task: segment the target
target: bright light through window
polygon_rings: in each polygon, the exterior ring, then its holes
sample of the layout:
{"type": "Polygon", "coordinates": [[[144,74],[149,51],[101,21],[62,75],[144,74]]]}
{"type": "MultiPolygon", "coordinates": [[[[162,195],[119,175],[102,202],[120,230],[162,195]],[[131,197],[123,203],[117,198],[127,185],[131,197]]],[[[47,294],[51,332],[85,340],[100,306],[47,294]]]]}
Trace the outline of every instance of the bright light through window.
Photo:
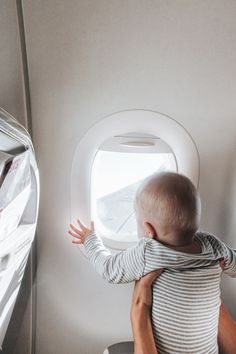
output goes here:
{"type": "Polygon", "coordinates": [[[126,248],[137,241],[137,233],[135,216],[133,207],[133,203],[136,190],[143,179],[156,172],[167,171],[176,171],[176,166],[175,159],[172,153],[133,153],[106,151],[98,151],[95,158],[92,171],[91,182],[92,194],[91,192],[92,216],[95,222],[96,229],[104,241],[107,246],[118,248],[126,248]]]}

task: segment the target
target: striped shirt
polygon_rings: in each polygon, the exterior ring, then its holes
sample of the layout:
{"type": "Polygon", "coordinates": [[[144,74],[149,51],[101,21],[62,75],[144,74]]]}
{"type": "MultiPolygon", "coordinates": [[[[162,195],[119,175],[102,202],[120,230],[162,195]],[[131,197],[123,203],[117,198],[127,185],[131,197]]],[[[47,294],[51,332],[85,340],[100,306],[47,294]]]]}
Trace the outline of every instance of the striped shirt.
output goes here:
{"type": "Polygon", "coordinates": [[[218,348],[217,341],[220,300],[220,282],[222,270],[218,261],[223,258],[225,262],[224,272],[232,277],[236,277],[236,252],[213,235],[203,232],[197,232],[193,238],[201,244],[201,254],[191,254],[174,250],[150,238],[142,238],[137,245],[124,251],[114,254],[105,248],[101,240],[95,233],[87,238],[84,245],[86,254],[99,274],[110,283],[125,283],[140,279],[144,275],[156,269],[164,268],[164,272],[153,284],[152,326],[158,353],[163,354],[218,354],[218,348]]]}

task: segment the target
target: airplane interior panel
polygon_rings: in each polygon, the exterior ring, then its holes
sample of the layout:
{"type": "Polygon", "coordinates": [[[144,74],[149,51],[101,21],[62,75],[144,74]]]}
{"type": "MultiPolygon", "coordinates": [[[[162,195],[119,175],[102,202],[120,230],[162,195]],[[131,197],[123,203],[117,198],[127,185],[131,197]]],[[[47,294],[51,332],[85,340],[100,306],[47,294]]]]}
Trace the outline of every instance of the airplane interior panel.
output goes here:
{"type": "Polygon", "coordinates": [[[236,354],[236,154],[236,0],[56,0],[1,0],[0,5],[0,308],[0,353],[5,354],[226,354],[236,354]]]}

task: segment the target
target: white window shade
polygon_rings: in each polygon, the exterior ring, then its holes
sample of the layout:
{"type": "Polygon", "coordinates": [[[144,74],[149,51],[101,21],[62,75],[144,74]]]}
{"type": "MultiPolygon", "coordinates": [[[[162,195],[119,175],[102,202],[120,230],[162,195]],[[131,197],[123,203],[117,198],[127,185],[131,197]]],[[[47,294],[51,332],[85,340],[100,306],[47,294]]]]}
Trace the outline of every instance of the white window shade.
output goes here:
{"type": "MultiPolygon", "coordinates": [[[[177,171],[176,161],[172,152],[167,148],[168,152],[145,151],[145,149],[150,146],[141,144],[137,146],[132,145],[132,152],[129,151],[129,145],[122,145],[123,151],[112,151],[110,148],[109,151],[99,150],[94,160],[91,177],[91,203],[92,217],[95,223],[96,229],[108,247],[119,249],[124,249],[133,245],[137,240],[137,230],[133,204],[136,191],[143,179],[156,172],[167,171],[177,171]],[[126,147],[126,152],[123,148],[126,147]]],[[[117,147],[113,144],[114,149],[117,147]]],[[[138,138],[136,142],[138,145],[138,138]]],[[[107,145],[106,142],[103,146],[107,145]]]]}

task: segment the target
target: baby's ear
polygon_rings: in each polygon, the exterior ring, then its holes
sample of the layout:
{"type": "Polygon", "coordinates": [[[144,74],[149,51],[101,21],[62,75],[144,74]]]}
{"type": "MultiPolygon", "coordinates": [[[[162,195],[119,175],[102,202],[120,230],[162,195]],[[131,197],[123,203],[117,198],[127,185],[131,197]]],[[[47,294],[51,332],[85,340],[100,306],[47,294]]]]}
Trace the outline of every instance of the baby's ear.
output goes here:
{"type": "Polygon", "coordinates": [[[156,231],[152,224],[151,224],[148,222],[144,222],[144,226],[146,231],[147,236],[149,237],[157,240],[158,238],[158,236],[156,231]]]}

